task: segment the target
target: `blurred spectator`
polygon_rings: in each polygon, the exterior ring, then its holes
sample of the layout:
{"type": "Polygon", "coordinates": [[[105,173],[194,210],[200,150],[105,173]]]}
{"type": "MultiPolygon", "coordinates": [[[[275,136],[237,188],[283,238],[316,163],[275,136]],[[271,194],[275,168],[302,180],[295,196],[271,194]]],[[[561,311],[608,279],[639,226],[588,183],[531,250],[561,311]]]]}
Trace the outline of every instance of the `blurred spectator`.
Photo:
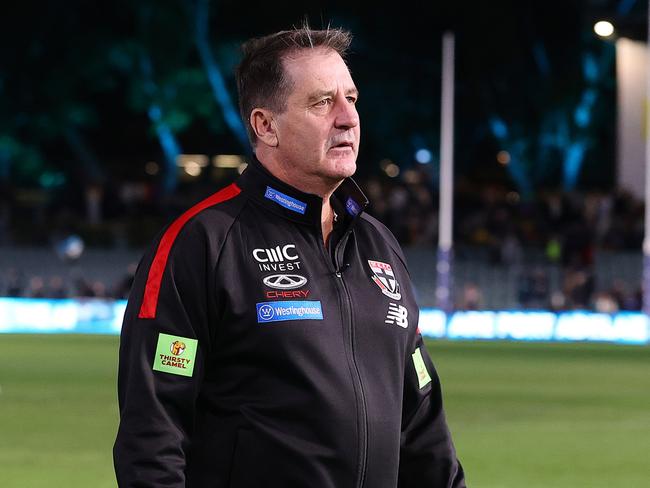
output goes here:
{"type": "Polygon", "coordinates": [[[474,283],[469,282],[465,284],[463,288],[461,300],[457,308],[460,310],[480,310],[482,307],[482,294],[478,286],[474,283]]]}
{"type": "Polygon", "coordinates": [[[50,278],[48,284],[47,297],[56,299],[63,298],[67,298],[68,294],[65,286],[63,278],[57,275],[50,278]]]}
{"type": "Polygon", "coordinates": [[[615,279],[608,293],[616,303],[618,309],[623,311],[640,310],[642,305],[642,291],[639,286],[634,292],[629,292],[625,283],[619,279],[615,279]]]}
{"type": "Polygon", "coordinates": [[[619,307],[616,301],[612,295],[606,292],[599,292],[595,294],[594,301],[594,308],[596,312],[603,313],[615,313],[619,311],[619,307]]]}
{"type": "Polygon", "coordinates": [[[549,262],[554,263],[559,263],[561,259],[562,255],[562,248],[560,239],[556,235],[552,235],[549,239],[546,246],[545,251],[546,257],[549,262]]]}
{"type": "Polygon", "coordinates": [[[556,290],[551,294],[550,305],[550,309],[555,312],[559,312],[567,309],[566,304],[567,304],[566,299],[562,291],[556,290]]]}
{"type": "MultiPolygon", "coordinates": [[[[530,269],[525,269],[521,274],[518,295],[519,303],[522,308],[533,309],[544,309],[548,308],[550,304],[549,295],[549,285],[548,278],[544,270],[538,267],[530,269]]],[[[564,307],[564,303],[562,303],[561,307],[564,307]]]]}
{"type": "Polygon", "coordinates": [[[131,289],[134,279],[137,268],[137,263],[130,263],[127,268],[125,276],[122,279],[116,286],[114,296],[121,299],[127,299],[131,289]]]}
{"type": "Polygon", "coordinates": [[[92,294],[88,296],[90,296],[98,298],[106,298],[107,296],[106,289],[106,285],[101,281],[94,281],[91,285],[92,294]]]}
{"type": "Polygon", "coordinates": [[[5,288],[6,288],[5,292],[6,296],[11,297],[21,297],[24,292],[24,278],[22,274],[18,272],[15,268],[9,268],[6,274],[5,279],[6,283],[5,288]]]}
{"type": "Polygon", "coordinates": [[[29,281],[28,296],[32,298],[46,298],[46,293],[45,286],[43,278],[39,276],[32,276],[29,281]]]}
{"type": "Polygon", "coordinates": [[[594,291],[594,279],[592,274],[585,269],[575,268],[570,268],[565,271],[565,275],[563,285],[563,290],[566,301],[566,305],[568,309],[587,309],[590,307],[591,297],[594,291]]]}
{"type": "Polygon", "coordinates": [[[96,297],[94,288],[93,290],[93,285],[84,278],[80,276],[76,279],[75,284],[75,291],[76,289],[75,295],[79,297],[96,297]]]}
{"type": "Polygon", "coordinates": [[[516,266],[522,263],[523,251],[519,239],[514,232],[510,231],[505,237],[500,247],[500,260],[502,264],[509,266],[516,266]]]}

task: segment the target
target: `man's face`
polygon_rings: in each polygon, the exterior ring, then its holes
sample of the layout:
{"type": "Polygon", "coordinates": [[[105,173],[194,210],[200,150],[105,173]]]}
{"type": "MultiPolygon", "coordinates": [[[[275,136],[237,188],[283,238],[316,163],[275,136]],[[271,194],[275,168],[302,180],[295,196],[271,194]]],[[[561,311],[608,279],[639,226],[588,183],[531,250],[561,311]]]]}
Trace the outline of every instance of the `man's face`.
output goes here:
{"type": "Polygon", "coordinates": [[[358,93],[347,67],[339,54],[332,50],[318,49],[300,51],[284,59],[284,68],[293,83],[285,112],[276,115],[276,127],[278,139],[278,155],[287,168],[309,179],[317,178],[329,184],[335,184],[355,173],[360,134],[359,117],[355,107],[358,93]]]}

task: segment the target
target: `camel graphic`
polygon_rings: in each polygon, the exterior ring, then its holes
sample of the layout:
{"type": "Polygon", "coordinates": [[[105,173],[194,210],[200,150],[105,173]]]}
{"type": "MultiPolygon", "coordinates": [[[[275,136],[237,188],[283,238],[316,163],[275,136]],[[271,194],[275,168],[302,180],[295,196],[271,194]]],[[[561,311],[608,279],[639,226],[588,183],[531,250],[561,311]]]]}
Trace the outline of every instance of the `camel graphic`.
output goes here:
{"type": "Polygon", "coordinates": [[[180,341],[176,341],[171,344],[171,351],[173,355],[177,356],[183,353],[186,347],[185,343],[184,343],[180,341]]]}

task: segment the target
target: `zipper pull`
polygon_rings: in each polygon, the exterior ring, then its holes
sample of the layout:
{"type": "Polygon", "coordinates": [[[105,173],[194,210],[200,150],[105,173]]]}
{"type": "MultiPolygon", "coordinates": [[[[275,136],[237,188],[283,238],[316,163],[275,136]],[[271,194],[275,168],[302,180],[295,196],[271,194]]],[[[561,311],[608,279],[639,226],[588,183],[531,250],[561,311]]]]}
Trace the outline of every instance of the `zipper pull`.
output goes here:
{"type": "Polygon", "coordinates": [[[350,263],[345,263],[338,269],[337,269],[335,273],[338,278],[342,278],[342,273],[346,270],[351,266],[350,263]]]}

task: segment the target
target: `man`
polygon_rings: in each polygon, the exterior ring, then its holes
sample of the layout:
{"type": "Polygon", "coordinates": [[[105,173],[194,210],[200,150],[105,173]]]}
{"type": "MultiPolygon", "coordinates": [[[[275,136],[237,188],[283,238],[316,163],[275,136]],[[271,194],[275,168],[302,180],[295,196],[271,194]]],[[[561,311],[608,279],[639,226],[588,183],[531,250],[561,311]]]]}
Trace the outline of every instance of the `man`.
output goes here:
{"type": "Polygon", "coordinates": [[[120,352],[119,391],[121,422],[114,450],[117,479],[122,487],[338,488],[459,487],[466,486],[443,415],[439,380],[417,329],[418,309],[402,252],[388,229],[362,211],[368,202],[351,178],[356,167],[360,130],[356,104],[358,93],[343,58],[350,42],[350,34],[340,30],[313,31],[303,27],[247,42],[237,75],[241,109],[257,158],[236,182],[189,210],[167,228],[141,262],[126,310],[120,352]]]}

